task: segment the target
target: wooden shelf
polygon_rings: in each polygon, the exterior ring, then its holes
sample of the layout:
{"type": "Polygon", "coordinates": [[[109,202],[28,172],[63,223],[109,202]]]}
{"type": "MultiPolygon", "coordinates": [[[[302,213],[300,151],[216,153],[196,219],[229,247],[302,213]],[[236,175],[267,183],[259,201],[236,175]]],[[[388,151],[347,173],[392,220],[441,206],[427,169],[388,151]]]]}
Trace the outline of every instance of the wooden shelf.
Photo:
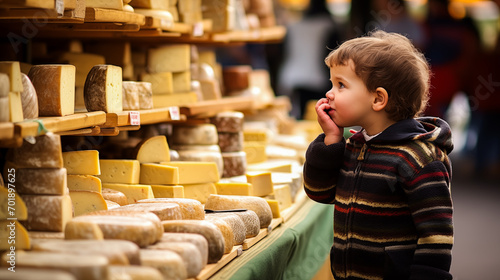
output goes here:
{"type": "Polygon", "coordinates": [[[253,107],[253,102],[254,102],[252,97],[224,97],[224,98],[213,100],[202,101],[186,106],[182,106],[180,109],[180,113],[188,117],[193,116],[209,116],[217,114],[219,112],[224,111],[235,110],[235,111],[248,109],[253,107]]]}
{"type": "Polygon", "coordinates": [[[122,11],[108,9],[92,8],[86,8],[85,17],[85,22],[103,22],[120,23],[135,24],[140,26],[146,24],[145,16],[140,14],[122,11]]]}
{"type": "Polygon", "coordinates": [[[14,134],[14,124],[9,122],[3,122],[1,123],[0,124],[0,140],[13,138],[14,134]]]}
{"type": "MultiPolygon", "coordinates": [[[[180,115],[178,120],[171,115],[171,107],[167,107],[165,108],[159,108],[147,110],[138,110],[140,117],[140,125],[154,124],[155,123],[177,121],[185,121],[187,116],[180,115]]],[[[114,127],[131,126],[130,111],[124,111],[119,113],[107,113],[105,123],[100,127],[114,127]]],[[[173,108],[178,111],[178,108],[173,108]]]]}
{"type": "Polygon", "coordinates": [[[217,272],[223,267],[231,261],[242,254],[242,247],[243,246],[239,245],[238,246],[234,246],[230,253],[223,255],[221,259],[217,263],[213,264],[209,264],[203,268],[203,270],[194,278],[189,278],[189,280],[207,280],[217,272]]]}

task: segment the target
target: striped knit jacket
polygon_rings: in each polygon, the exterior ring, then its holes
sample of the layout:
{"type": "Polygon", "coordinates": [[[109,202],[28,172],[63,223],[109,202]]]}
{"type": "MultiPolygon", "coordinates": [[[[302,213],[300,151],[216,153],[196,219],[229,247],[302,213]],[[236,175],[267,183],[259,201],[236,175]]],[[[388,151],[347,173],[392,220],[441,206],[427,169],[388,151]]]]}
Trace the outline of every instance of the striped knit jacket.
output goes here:
{"type": "Polygon", "coordinates": [[[324,134],[319,135],[308,147],[303,173],[305,191],[310,198],[320,203],[334,204],[334,241],[331,250],[331,267],[335,280],[348,279],[423,279],[427,280],[440,279],[453,279],[449,271],[451,263],[451,251],[453,243],[452,204],[450,191],[451,173],[451,164],[447,155],[453,148],[450,129],[447,123],[441,119],[428,117],[404,120],[396,123],[368,142],[364,140],[362,133],[358,132],[346,141],[328,146],[324,144],[324,134]]]}

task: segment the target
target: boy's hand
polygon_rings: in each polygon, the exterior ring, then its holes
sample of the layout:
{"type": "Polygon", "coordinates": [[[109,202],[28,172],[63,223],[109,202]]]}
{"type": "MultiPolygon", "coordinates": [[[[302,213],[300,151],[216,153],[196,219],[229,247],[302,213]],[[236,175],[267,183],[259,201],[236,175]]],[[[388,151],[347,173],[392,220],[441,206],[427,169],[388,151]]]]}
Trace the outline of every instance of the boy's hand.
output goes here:
{"type": "Polygon", "coordinates": [[[326,145],[332,144],[334,143],[338,143],[342,141],[343,137],[344,128],[337,125],[333,120],[332,116],[335,112],[331,107],[327,98],[321,98],[316,104],[315,109],[318,117],[317,118],[318,122],[322,129],[325,134],[325,139],[324,141],[326,145]]]}

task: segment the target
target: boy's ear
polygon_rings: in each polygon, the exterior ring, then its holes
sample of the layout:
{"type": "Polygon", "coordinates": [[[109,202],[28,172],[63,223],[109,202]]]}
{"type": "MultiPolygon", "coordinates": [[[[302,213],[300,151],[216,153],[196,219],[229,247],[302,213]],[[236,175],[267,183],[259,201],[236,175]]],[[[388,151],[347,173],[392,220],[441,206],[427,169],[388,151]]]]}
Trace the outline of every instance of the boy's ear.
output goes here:
{"type": "Polygon", "coordinates": [[[374,94],[374,97],[372,106],[373,110],[378,112],[379,111],[383,110],[387,105],[388,101],[389,98],[388,93],[383,87],[378,87],[373,94],[374,94]]]}

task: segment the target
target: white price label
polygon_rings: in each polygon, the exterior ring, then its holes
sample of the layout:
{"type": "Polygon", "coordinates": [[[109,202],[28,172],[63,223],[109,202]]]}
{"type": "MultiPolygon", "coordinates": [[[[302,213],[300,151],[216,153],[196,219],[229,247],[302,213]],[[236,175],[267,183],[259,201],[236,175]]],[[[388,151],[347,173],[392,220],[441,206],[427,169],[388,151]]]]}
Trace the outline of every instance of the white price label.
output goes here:
{"type": "Polygon", "coordinates": [[[55,3],[55,9],[57,13],[59,16],[63,16],[64,14],[64,8],[65,10],[64,4],[64,0],[56,0],[55,3]]]}
{"type": "Polygon", "coordinates": [[[173,107],[169,107],[170,116],[171,120],[180,120],[180,114],[179,107],[175,106],[171,106],[173,107]]]}
{"type": "Polygon", "coordinates": [[[193,24],[193,36],[198,37],[203,36],[204,32],[203,23],[201,22],[197,22],[193,24]]]}
{"type": "Polygon", "coordinates": [[[130,120],[130,124],[133,125],[140,125],[140,113],[137,111],[131,111],[129,112],[130,120]]]}

